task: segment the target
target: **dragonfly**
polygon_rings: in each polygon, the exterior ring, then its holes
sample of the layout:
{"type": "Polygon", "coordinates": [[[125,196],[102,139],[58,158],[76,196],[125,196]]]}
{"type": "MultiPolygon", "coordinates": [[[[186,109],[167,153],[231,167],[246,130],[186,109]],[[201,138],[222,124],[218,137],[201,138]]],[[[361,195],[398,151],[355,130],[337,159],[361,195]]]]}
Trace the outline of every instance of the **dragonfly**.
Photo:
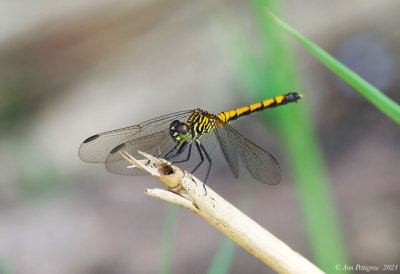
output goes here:
{"type": "Polygon", "coordinates": [[[82,161],[93,163],[105,163],[106,169],[112,173],[127,175],[142,175],[147,173],[138,168],[128,168],[127,163],[121,154],[125,151],[137,159],[145,159],[138,151],[142,151],[167,160],[183,169],[193,168],[191,173],[195,173],[206,160],[208,164],[204,184],[207,180],[212,166],[212,161],[210,155],[218,142],[235,178],[239,176],[239,158],[253,179],[271,185],[279,184],[281,177],[280,167],[276,159],[267,151],[255,144],[232,127],[229,123],[241,117],[300,100],[303,95],[293,92],[243,107],[215,114],[199,109],[176,112],[155,118],[137,125],[110,131],[94,135],[84,140],[79,149],[79,155],[82,161]]]}

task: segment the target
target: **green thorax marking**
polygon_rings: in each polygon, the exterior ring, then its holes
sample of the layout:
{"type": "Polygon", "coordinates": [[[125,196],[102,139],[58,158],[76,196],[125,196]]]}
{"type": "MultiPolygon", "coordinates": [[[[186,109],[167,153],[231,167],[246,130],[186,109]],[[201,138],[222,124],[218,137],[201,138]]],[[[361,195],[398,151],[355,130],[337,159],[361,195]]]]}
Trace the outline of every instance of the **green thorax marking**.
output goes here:
{"type": "Polygon", "coordinates": [[[174,136],[171,137],[174,139],[174,142],[179,143],[187,142],[192,139],[191,133],[190,130],[187,133],[183,134],[177,134],[174,136]]]}

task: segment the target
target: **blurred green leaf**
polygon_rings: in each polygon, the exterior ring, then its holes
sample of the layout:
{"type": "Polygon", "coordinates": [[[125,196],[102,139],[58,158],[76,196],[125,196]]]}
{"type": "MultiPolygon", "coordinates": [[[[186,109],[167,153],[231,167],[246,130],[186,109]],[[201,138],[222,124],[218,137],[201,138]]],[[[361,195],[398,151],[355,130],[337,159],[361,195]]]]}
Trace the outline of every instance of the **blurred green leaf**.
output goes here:
{"type": "Polygon", "coordinates": [[[170,203],[166,203],[164,218],[164,223],[162,231],[162,235],[161,246],[159,256],[158,274],[167,274],[172,273],[172,266],[174,250],[174,244],[175,240],[176,228],[178,221],[179,206],[175,204],[170,203]]]}
{"type": "Polygon", "coordinates": [[[344,65],[328,53],[318,46],[303,36],[291,27],[281,20],[268,10],[266,11],[274,20],[280,26],[295,38],[327,67],[357,91],[375,106],[393,120],[400,124],[400,106],[384,94],[353,71],[344,65]]]}
{"type": "Polygon", "coordinates": [[[0,269],[0,273],[3,274],[12,274],[11,268],[7,262],[5,262],[7,261],[3,259],[2,261],[1,259],[0,269]]]}
{"type": "Polygon", "coordinates": [[[230,270],[233,262],[234,257],[236,253],[237,247],[238,247],[236,243],[231,240],[231,239],[224,235],[221,242],[218,250],[216,254],[213,259],[213,261],[209,268],[207,273],[210,274],[218,274],[229,273],[230,270]]]}
{"type": "Polygon", "coordinates": [[[52,195],[56,193],[62,193],[67,185],[64,177],[52,161],[49,156],[42,152],[38,146],[29,139],[27,139],[23,136],[14,138],[19,141],[15,148],[17,165],[18,183],[19,188],[23,194],[30,198],[41,197],[44,195],[52,195]]]}

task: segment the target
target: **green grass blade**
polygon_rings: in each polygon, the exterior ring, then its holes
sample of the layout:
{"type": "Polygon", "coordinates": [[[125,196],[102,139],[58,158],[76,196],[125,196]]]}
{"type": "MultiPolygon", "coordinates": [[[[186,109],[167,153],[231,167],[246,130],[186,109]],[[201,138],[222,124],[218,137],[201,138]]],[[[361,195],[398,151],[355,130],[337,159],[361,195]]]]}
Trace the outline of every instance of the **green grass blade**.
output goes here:
{"type": "Polygon", "coordinates": [[[231,240],[231,239],[224,235],[221,242],[218,250],[216,254],[213,259],[213,261],[209,268],[207,273],[210,274],[220,274],[229,273],[230,270],[233,262],[234,257],[236,253],[237,247],[238,247],[236,243],[231,240]]]}
{"type": "Polygon", "coordinates": [[[5,260],[2,260],[0,263],[0,273],[3,274],[12,274],[11,268],[5,260]]]}
{"type": "Polygon", "coordinates": [[[328,53],[318,46],[310,41],[277,17],[268,10],[266,12],[273,18],[275,22],[294,37],[326,66],[347,83],[356,90],[376,107],[396,122],[400,124],[400,106],[375,87],[369,83],[356,73],[344,65],[328,53]]]}
{"type": "Polygon", "coordinates": [[[175,236],[176,228],[178,221],[179,206],[175,204],[170,203],[166,203],[164,218],[164,224],[162,232],[161,249],[160,249],[158,270],[158,274],[167,274],[172,273],[172,266],[174,250],[175,236]]]}

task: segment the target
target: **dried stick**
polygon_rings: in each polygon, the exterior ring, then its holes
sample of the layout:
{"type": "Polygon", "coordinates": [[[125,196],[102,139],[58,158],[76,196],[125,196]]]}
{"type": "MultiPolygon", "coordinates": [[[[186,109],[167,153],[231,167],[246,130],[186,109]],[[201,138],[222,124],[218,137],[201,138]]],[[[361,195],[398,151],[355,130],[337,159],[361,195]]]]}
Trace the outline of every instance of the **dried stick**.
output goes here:
{"type": "Polygon", "coordinates": [[[188,209],[197,214],[226,235],[249,252],[279,273],[323,273],[322,271],[298,253],[294,251],[283,242],[267,231],[243,213],[221,197],[211,189],[189,173],[182,170],[163,159],[156,158],[145,153],[139,152],[149,160],[137,160],[126,152],[121,154],[124,158],[132,164],[134,168],[141,168],[168,186],[168,190],[158,189],[148,189],[144,192],[150,196],[154,197],[179,205],[188,209]]]}

